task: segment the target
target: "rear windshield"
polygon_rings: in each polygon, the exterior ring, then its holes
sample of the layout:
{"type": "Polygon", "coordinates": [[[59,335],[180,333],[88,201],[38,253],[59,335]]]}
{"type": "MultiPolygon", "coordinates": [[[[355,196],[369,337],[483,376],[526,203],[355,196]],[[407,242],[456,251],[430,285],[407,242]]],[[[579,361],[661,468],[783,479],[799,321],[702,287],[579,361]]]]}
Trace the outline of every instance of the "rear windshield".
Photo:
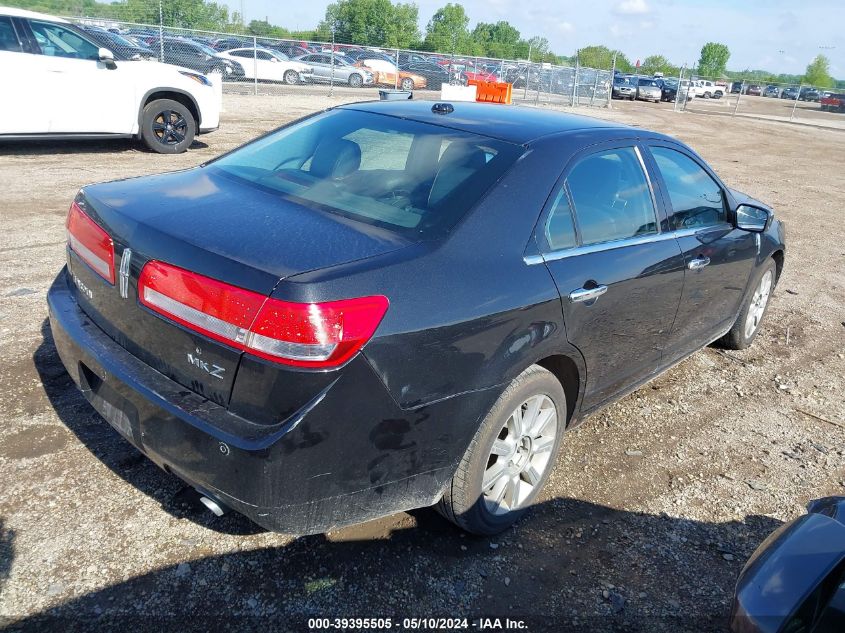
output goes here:
{"type": "Polygon", "coordinates": [[[281,129],[216,160],[209,166],[316,210],[333,213],[393,230],[410,236],[431,237],[446,233],[488,191],[525,150],[522,146],[444,127],[349,109],[337,109],[322,113],[281,129]]]}

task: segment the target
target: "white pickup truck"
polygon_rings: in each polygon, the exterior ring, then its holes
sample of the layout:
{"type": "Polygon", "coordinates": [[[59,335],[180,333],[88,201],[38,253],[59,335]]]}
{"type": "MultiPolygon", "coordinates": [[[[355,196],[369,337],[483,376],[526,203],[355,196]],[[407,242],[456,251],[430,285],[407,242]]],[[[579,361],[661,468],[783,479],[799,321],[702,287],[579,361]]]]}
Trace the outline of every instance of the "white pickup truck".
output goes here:
{"type": "Polygon", "coordinates": [[[701,97],[707,99],[711,98],[720,99],[726,94],[726,90],[724,86],[718,85],[711,81],[698,79],[700,80],[693,80],[693,82],[696,86],[696,92],[695,96],[701,97]]]}

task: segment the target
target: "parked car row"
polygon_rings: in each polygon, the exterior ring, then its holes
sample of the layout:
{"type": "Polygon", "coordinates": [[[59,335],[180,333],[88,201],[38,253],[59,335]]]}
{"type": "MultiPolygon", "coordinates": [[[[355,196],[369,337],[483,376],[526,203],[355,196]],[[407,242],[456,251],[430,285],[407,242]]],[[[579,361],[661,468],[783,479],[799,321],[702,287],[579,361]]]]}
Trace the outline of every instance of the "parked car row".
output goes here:
{"type": "Polygon", "coordinates": [[[352,87],[379,86],[400,87],[407,90],[424,88],[439,89],[446,83],[465,84],[471,80],[499,81],[499,75],[488,64],[476,64],[470,60],[405,52],[397,54],[376,49],[342,45],[328,46],[309,43],[247,38],[232,36],[213,38],[197,35],[167,35],[162,39],[158,31],[141,27],[129,28],[118,34],[96,27],[85,27],[109,34],[102,37],[133,39],[114,46],[126,51],[137,44],[144,51],[133,51],[141,58],[152,58],[204,72],[221,72],[227,80],[243,80],[280,81],[288,84],[310,82],[331,82],[345,83],[352,87]]]}

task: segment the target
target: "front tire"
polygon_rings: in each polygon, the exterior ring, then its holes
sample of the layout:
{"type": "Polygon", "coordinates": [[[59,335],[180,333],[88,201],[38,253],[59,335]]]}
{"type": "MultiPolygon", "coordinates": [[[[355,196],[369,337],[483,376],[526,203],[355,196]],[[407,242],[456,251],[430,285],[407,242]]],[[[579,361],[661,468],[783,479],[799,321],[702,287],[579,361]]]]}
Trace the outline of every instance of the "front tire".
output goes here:
{"type": "Polygon", "coordinates": [[[768,308],[771,295],[775,288],[777,276],[775,260],[769,259],[759,270],[753,281],[752,289],[743,306],[736,321],[731,329],[718,343],[723,347],[735,350],[745,349],[751,345],[759,332],[762,321],[768,308]]]}
{"type": "Polygon", "coordinates": [[[289,70],[284,73],[283,78],[284,83],[290,85],[298,84],[300,79],[299,74],[293,70],[289,70]]]}
{"type": "Polygon", "coordinates": [[[355,88],[360,88],[363,84],[363,77],[356,73],[354,73],[349,76],[348,81],[348,86],[355,88]]]}
{"type": "Polygon", "coordinates": [[[190,110],[184,104],[168,99],[159,99],[151,102],[143,109],[141,121],[141,137],[147,147],[155,152],[165,154],[175,154],[185,152],[193,141],[196,133],[196,122],[190,110]]]}
{"type": "Polygon", "coordinates": [[[414,86],[414,82],[411,78],[405,77],[407,78],[403,78],[400,85],[402,90],[409,91],[413,90],[414,86]]]}
{"type": "Polygon", "coordinates": [[[553,468],[566,422],[566,398],[561,384],[551,372],[537,365],[533,365],[520,374],[502,394],[484,419],[465,453],[451,482],[436,508],[445,517],[468,532],[483,535],[493,535],[503,531],[523,516],[537,496],[553,468]]]}

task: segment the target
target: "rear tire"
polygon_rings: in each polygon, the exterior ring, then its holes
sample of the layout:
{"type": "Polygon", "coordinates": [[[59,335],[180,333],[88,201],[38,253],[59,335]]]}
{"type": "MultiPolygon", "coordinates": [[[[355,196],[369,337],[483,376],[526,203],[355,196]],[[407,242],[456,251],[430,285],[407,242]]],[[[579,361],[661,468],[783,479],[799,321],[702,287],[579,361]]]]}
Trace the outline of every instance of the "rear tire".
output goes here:
{"type": "Polygon", "coordinates": [[[147,147],[152,151],[163,154],[176,154],[186,151],[195,137],[197,124],[190,110],[184,104],[168,99],[159,99],[151,102],[143,109],[141,120],[141,137],[147,147]]]}
{"type": "Polygon", "coordinates": [[[777,276],[774,259],[770,259],[761,266],[754,278],[749,295],[745,298],[743,307],[730,331],[718,341],[719,346],[735,350],[742,350],[750,346],[760,331],[762,322],[768,308],[771,296],[775,288],[777,276]]]}
{"type": "Polygon", "coordinates": [[[450,484],[436,507],[443,516],[467,532],[483,535],[492,535],[503,531],[524,515],[537,496],[554,466],[566,422],[566,400],[562,386],[552,373],[537,365],[532,365],[518,376],[502,394],[484,419],[466,451],[450,484]]]}

